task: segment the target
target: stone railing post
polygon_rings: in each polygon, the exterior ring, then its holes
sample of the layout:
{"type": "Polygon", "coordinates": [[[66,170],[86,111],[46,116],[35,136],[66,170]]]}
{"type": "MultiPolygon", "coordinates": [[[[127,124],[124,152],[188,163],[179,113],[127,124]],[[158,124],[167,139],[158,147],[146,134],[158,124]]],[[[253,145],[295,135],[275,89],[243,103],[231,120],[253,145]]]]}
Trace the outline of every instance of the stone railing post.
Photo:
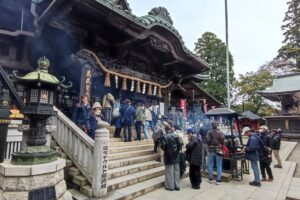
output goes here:
{"type": "Polygon", "coordinates": [[[94,144],[94,150],[93,167],[92,188],[93,193],[93,197],[100,198],[100,197],[104,197],[107,193],[107,183],[108,165],[108,161],[109,139],[109,130],[106,128],[110,125],[109,124],[101,121],[102,122],[98,122],[98,127],[100,127],[96,130],[94,144]]]}

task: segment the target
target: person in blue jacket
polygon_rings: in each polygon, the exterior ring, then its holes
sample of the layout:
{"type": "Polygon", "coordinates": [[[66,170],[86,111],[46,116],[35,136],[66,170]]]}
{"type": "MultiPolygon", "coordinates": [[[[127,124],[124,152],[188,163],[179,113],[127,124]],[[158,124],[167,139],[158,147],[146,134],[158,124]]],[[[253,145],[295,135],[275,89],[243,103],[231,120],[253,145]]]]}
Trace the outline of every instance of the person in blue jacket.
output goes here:
{"type": "Polygon", "coordinates": [[[131,102],[128,98],[126,101],[126,103],[120,110],[120,114],[122,126],[124,130],[124,134],[125,142],[130,142],[132,141],[131,136],[131,126],[133,125],[135,117],[136,110],[135,109],[131,104],[131,102]]]}
{"type": "Polygon", "coordinates": [[[249,183],[249,185],[259,187],[261,187],[260,178],[260,172],[258,166],[259,156],[258,152],[259,148],[259,140],[257,134],[252,130],[248,127],[244,128],[245,135],[248,135],[249,137],[247,144],[242,151],[243,152],[245,152],[245,159],[250,160],[251,166],[253,170],[255,180],[249,183]]]}
{"type": "Polygon", "coordinates": [[[89,96],[85,95],[81,97],[81,102],[77,104],[73,112],[72,117],[72,121],[85,132],[87,133],[88,131],[87,125],[89,114],[91,110],[91,108],[88,102],[88,97],[89,96]]]}
{"type": "Polygon", "coordinates": [[[95,137],[95,133],[97,129],[98,125],[98,121],[104,120],[104,118],[102,114],[101,115],[101,110],[102,108],[99,102],[95,102],[93,105],[92,110],[89,114],[88,120],[87,122],[88,134],[93,140],[95,137]]]}

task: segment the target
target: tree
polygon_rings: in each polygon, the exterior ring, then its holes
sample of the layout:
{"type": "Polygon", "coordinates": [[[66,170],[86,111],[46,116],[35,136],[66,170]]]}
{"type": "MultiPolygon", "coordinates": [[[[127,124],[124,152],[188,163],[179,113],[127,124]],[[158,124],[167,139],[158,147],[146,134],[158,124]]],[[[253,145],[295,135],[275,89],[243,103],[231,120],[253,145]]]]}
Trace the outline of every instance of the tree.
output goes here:
{"type": "Polygon", "coordinates": [[[280,57],[286,60],[292,59],[293,60],[297,70],[298,72],[300,69],[300,0],[291,0],[287,3],[288,5],[288,10],[285,14],[285,16],[283,22],[285,24],[281,27],[284,32],[283,34],[285,38],[283,42],[285,44],[279,49],[279,53],[278,57],[280,57]]]}
{"type": "Polygon", "coordinates": [[[244,75],[239,75],[239,80],[235,81],[234,86],[238,89],[239,103],[234,107],[238,110],[241,111],[241,107],[245,106],[244,107],[245,110],[249,110],[256,114],[261,115],[263,116],[272,114],[272,107],[267,104],[264,100],[257,92],[263,90],[272,85],[273,76],[270,71],[261,69],[256,72],[248,72],[244,75]]]}
{"type": "MultiPolygon", "coordinates": [[[[209,93],[214,96],[220,101],[225,104],[227,96],[226,79],[226,47],[225,43],[214,34],[210,32],[205,32],[199,40],[195,43],[195,47],[194,52],[201,58],[205,60],[211,67],[210,74],[210,80],[206,82],[201,83],[201,86],[209,93]]],[[[230,83],[232,84],[234,80],[233,62],[233,58],[230,52],[229,54],[230,72],[230,83]]]]}

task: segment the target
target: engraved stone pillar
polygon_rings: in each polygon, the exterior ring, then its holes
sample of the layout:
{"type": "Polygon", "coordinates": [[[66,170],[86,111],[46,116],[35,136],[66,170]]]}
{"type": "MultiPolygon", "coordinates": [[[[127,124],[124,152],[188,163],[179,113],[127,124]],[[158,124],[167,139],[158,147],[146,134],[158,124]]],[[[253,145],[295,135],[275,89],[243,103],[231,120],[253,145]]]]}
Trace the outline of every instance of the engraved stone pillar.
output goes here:
{"type": "Polygon", "coordinates": [[[96,198],[104,197],[107,193],[107,185],[108,163],[108,159],[109,137],[109,130],[106,128],[110,125],[109,124],[101,121],[102,122],[97,122],[99,127],[96,131],[94,143],[94,151],[93,174],[92,183],[93,197],[98,197],[96,198]]]}

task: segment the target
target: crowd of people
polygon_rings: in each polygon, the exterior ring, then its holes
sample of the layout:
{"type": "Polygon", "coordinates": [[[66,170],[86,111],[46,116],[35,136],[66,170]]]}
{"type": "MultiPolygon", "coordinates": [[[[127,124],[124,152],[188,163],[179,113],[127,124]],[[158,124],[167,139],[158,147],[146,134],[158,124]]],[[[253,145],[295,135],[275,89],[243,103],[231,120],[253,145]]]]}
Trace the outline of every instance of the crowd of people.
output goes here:
{"type": "Polygon", "coordinates": [[[280,146],[281,142],[281,129],[274,129],[270,132],[267,126],[260,126],[258,133],[248,127],[244,128],[245,135],[249,136],[247,144],[243,150],[246,160],[250,160],[251,166],[253,170],[254,176],[254,181],[248,183],[253,186],[257,186],[260,187],[262,182],[266,181],[269,182],[273,181],[274,177],[270,166],[272,162],[272,151],[278,163],[273,168],[282,168],[282,164],[281,159],[279,155],[280,146]],[[260,178],[260,173],[261,175],[262,178],[260,178]]]}
{"type": "MultiPolygon", "coordinates": [[[[165,167],[165,186],[166,190],[180,190],[180,177],[184,174],[185,166],[185,161],[189,162],[189,178],[193,189],[199,189],[202,181],[201,172],[208,171],[209,184],[214,182],[213,172],[216,167],[217,175],[215,182],[217,186],[221,183],[223,167],[223,159],[229,156],[229,151],[226,145],[225,134],[219,130],[218,122],[206,119],[201,121],[193,112],[189,115],[188,120],[191,125],[187,128],[182,109],[169,109],[167,115],[161,115],[157,105],[146,105],[140,102],[134,107],[129,99],[124,99],[120,104],[119,109],[114,109],[115,100],[110,95],[106,95],[104,103],[105,108],[103,111],[100,103],[96,102],[90,107],[87,96],[82,97],[81,102],[77,104],[74,110],[72,120],[92,138],[94,138],[98,120],[103,120],[116,126],[114,137],[121,137],[121,133],[123,128],[124,142],[132,142],[132,127],[134,124],[136,131],[136,140],[141,142],[143,129],[144,139],[148,141],[150,137],[149,130],[151,130],[151,134],[154,144],[154,151],[157,155],[156,160],[160,162],[163,160],[165,167]],[[188,142],[185,147],[186,151],[182,151],[184,145],[183,140],[187,134],[188,142]]],[[[249,183],[252,186],[256,186],[260,187],[262,181],[271,182],[274,178],[271,167],[272,159],[272,151],[277,161],[275,168],[282,168],[282,163],[279,154],[281,139],[281,129],[269,131],[268,126],[260,126],[259,130],[255,131],[246,126],[243,130],[243,133],[250,138],[245,146],[241,146],[239,141],[234,146],[240,153],[244,154],[246,160],[249,160],[254,174],[254,180],[249,183]]],[[[234,141],[239,140],[236,137],[234,141]]]]}

